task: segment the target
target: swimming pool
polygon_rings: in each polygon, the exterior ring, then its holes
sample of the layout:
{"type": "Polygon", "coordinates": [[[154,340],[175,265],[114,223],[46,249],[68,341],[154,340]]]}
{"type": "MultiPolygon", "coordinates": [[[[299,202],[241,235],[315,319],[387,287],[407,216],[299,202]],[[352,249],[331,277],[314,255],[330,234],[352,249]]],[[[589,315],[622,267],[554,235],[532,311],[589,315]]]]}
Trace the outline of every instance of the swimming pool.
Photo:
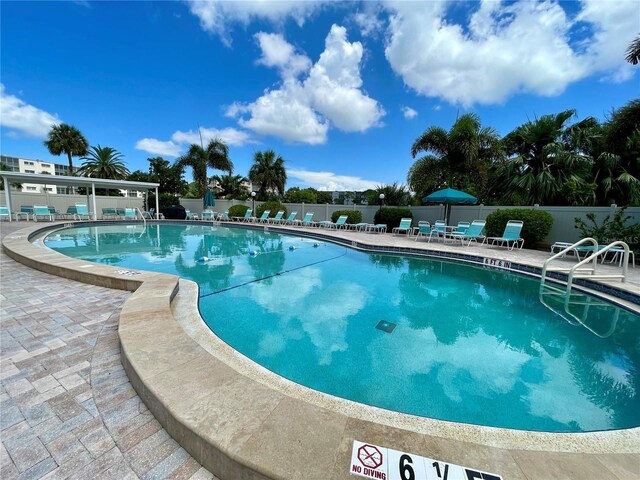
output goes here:
{"type": "MultiPolygon", "coordinates": [[[[549,312],[538,301],[538,281],[525,277],[447,262],[395,256],[366,254],[328,243],[251,230],[195,225],[130,226],[120,225],[65,230],[47,238],[48,246],[70,256],[116,265],[174,273],[200,284],[200,310],[208,325],[225,341],[258,363],[294,381],[334,395],[385,408],[439,419],[530,430],[561,431],[587,431],[630,427],[640,425],[637,390],[640,383],[638,371],[638,316],[621,310],[613,334],[604,339],[549,312]],[[196,261],[206,255],[210,260],[200,263],[196,261]]],[[[611,309],[594,306],[592,325],[611,323],[611,309]]]]}

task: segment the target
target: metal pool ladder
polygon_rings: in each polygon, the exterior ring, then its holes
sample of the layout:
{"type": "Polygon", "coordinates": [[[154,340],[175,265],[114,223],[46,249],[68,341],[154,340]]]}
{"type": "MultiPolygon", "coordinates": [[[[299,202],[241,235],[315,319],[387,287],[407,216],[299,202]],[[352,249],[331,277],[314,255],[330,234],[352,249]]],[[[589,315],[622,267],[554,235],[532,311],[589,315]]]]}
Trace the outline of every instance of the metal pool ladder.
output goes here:
{"type": "Polygon", "coordinates": [[[541,277],[539,296],[540,302],[546,307],[559,315],[572,325],[581,325],[599,337],[608,337],[614,332],[619,315],[620,309],[591,295],[573,291],[573,283],[575,278],[609,279],[618,279],[625,283],[630,255],[629,247],[625,242],[616,241],[600,249],[596,240],[592,238],[585,238],[567,247],[552,256],[544,262],[541,277]],[[624,251],[620,267],[622,271],[620,274],[600,274],[596,272],[598,258],[603,257],[612,249],[618,247],[622,247],[624,251]],[[592,306],[608,308],[614,308],[615,312],[611,319],[611,326],[605,331],[600,331],[593,326],[589,325],[589,311],[592,306]],[[579,258],[580,247],[585,244],[590,244],[581,251],[592,252],[570,268],[564,267],[549,267],[550,263],[572,251],[579,258]],[[566,287],[547,284],[549,272],[567,273],[568,275],[566,287]],[[577,313],[575,307],[584,307],[581,314],[577,313]]]}

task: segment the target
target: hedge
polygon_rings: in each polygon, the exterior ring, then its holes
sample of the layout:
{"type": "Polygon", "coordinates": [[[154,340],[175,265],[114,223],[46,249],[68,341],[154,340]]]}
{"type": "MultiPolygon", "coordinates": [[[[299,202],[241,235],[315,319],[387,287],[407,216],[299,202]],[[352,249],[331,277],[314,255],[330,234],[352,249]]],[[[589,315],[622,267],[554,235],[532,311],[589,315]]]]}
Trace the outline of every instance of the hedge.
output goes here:
{"type": "Polygon", "coordinates": [[[346,214],[348,218],[346,223],[351,224],[356,224],[362,222],[362,213],[357,210],[340,210],[332,213],[331,220],[335,223],[339,217],[346,214]]]}
{"type": "Polygon", "coordinates": [[[543,241],[550,231],[553,223],[553,217],[547,212],[534,209],[507,209],[503,210],[497,210],[486,217],[486,227],[487,236],[497,237],[502,236],[505,226],[509,220],[519,220],[523,221],[523,226],[521,236],[529,248],[535,248],[539,242],[543,241]]]}
{"type": "Polygon", "coordinates": [[[229,218],[238,217],[244,217],[245,213],[250,208],[244,205],[234,205],[229,208],[229,212],[228,214],[229,218]]]}
{"type": "Polygon", "coordinates": [[[253,213],[257,217],[261,217],[265,210],[270,210],[269,218],[273,218],[279,210],[284,210],[283,218],[286,218],[287,214],[287,209],[281,202],[277,201],[266,201],[256,207],[256,212],[253,213]]]}
{"type": "Polygon", "coordinates": [[[382,208],[377,211],[374,216],[374,223],[379,224],[387,224],[387,231],[391,231],[393,228],[398,227],[402,218],[413,218],[411,210],[404,208],[393,208],[385,207],[387,208],[382,208]]]}

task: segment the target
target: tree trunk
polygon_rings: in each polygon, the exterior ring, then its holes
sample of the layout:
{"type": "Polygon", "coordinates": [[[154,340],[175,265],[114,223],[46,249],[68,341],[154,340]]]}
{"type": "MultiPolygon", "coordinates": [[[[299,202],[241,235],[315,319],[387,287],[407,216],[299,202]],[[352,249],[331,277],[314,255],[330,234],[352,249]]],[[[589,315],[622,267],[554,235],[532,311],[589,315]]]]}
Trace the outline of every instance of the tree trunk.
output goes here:
{"type": "Polygon", "coordinates": [[[72,157],[71,152],[67,152],[68,157],[69,169],[69,175],[73,175],[73,170],[72,157]]]}

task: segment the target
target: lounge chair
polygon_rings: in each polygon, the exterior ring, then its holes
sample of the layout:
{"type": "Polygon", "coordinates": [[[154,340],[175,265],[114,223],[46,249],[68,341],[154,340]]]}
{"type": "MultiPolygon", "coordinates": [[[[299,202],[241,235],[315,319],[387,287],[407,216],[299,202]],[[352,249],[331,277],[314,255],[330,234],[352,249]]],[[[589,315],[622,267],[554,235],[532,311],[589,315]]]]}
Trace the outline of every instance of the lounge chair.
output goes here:
{"type": "Polygon", "coordinates": [[[430,223],[426,221],[419,221],[418,226],[418,232],[417,230],[415,241],[416,241],[422,236],[426,237],[430,236],[432,230],[431,227],[430,223]]]}
{"type": "Polygon", "coordinates": [[[189,212],[191,211],[187,209],[185,210],[186,214],[186,220],[198,220],[199,218],[197,214],[195,213],[189,212]]]}
{"type": "Polygon", "coordinates": [[[34,211],[33,215],[33,219],[36,223],[39,217],[48,217],[50,221],[54,221],[54,215],[49,211],[49,207],[45,205],[34,205],[33,209],[34,211]]]}
{"type": "Polygon", "coordinates": [[[217,215],[215,214],[217,213],[209,210],[204,210],[201,215],[201,219],[204,221],[209,220],[215,220],[217,215]]]}
{"type": "Polygon", "coordinates": [[[399,235],[403,231],[405,235],[409,236],[412,231],[411,222],[412,224],[412,219],[410,218],[402,218],[398,227],[394,227],[392,230],[392,234],[394,235],[398,234],[399,235]]]}
{"type": "Polygon", "coordinates": [[[47,206],[48,210],[49,208],[50,215],[51,213],[54,217],[54,221],[57,218],[64,216],[58,212],[55,207],[51,206],[47,206]]]}
{"type": "Polygon", "coordinates": [[[437,220],[434,224],[429,235],[428,243],[429,241],[429,244],[431,240],[434,235],[438,238],[442,238],[444,241],[444,239],[446,235],[446,222],[442,220],[437,220]]]}
{"type": "Polygon", "coordinates": [[[253,218],[253,222],[256,223],[266,223],[268,219],[270,212],[270,210],[265,210],[259,218],[253,218]]]}
{"type": "Polygon", "coordinates": [[[318,226],[320,227],[340,229],[343,228],[347,228],[346,220],[348,219],[348,215],[341,215],[336,221],[335,223],[331,221],[322,221],[318,222],[318,226]]]}
{"type": "Polygon", "coordinates": [[[523,227],[523,222],[518,220],[509,220],[501,237],[487,237],[487,242],[491,241],[491,245],[495,245],[498,241],[501,246],[506,246],[510,250],[512,250],[519,245],[518,249],[522,249],[525,240],[519,236],[523,227]]]}
{"type": "Polygon", "coordinates": [[[155,217],[155,208],[151,208],[147,211],[142,212],[142,214],[143,218],[150,219],[154,219],[155,217]]]}
{"type": "Polygon", "coordinates": [[[279,210],[273,218],[269,219],[266,220],[267,223],[271,223],[273,224],[280,223],[284,220],[282,218],[284,214],[284,210],[279,210]]]}
{"type": "Polygon", "coordinates": [[[450,234],[450,238],[456,240],[460,240],[462,245],[464,245],[464,241],[468,240],[467,246],[470,246],[471,242],[474,241],[477,243],[478,239],[482,238],[483,244],[486,238],[482,235],[486,222],[482,220],[474,220],[470,225],[464,232],[457,232],[455,231],[450,234]]]}
{"type": "Polygon", "coordinates": [[[362,231],[366,229],[369,224],[366,222],[361,222],[351,225],[351,228],[354,230],[358,231],[362,231]]]}
{"type": "Polygon", "coordinates": [[[366,228],[365,227],[365,232],[372,233],[386,233],[387,229],[387,225],[385,224],[368,224],[366,228]]]}
{"type": "Polygon", "coordinates": [[[75,208],[74,219],[78,220],[82,220],[82,217],[87,217],[88,220],[92,219],[86,204],[75,204],[75,208]]]}
{"type": "Polygon", "coordinates": [[[247,222],[251,220],[251,216],[253,212],[251,209],[247,209],[244,216],[242,217],[232,217],[232,220],[242,222],[247,222]]]}
{"type": "Polygon", "coordinates": [[[117,217],[117,212],[115,208],[102,208],[102,218],[105,219],[116,219],[117,217]]]}
{"type": "Polygon", "coordinates": [[[283,223],[285,225],[291,225],[295,224],[296,221],[297,211],[296,212],[292,212],[287,218],[280,223],[283,223]]]}
{"type": "Polygon", "coordinates": [[[229,214],[228,210],[227,210],[222,213],[218,214],[217,220],[222,221],[226,221],[230,220],[229,216],[227,215],[229,214]]]}
{"type": "Polygon", "coordinates": [[[4,219],[3,218],[8,220],[11,221],[11,212],[10,212],[8,207],[3,207],[5,206],[1,207],[0,208],[0,219],[4,219]]]}
{"type": "Polygon", "coordinates": [[[452,235],[453,233],[460,234],[464,234],[469,227],[470,227],[470,223],[468,222],[458,222],[458,225],[450,230],[446,229],[445,237],[445,241],[449,239],[453,239],[452,235]]]}
{"type": "Polygon", "coordinates": [[[302,220],[297,220],[293,223],[296,225],[304,226],[308,226],[312,227],[317,225],[317,223],[313,221],[313,217],[314,213],[312,212],[307,212],[302,220]]]}
{"type": "Polygon", "coordinates": [[[125,212],[124,217],[125,220],[137,220],[138,216],[137,210],[134,208],[125,208],[125,212]]]}
{"type": "Polygon", "coordinates": [[[33,214],[34,210],[32,206],[22,205],[21,204],[20,211],[15,213],[15,217],[18,222],[22,216],[23,217],[28,221],[33,214]]]}

